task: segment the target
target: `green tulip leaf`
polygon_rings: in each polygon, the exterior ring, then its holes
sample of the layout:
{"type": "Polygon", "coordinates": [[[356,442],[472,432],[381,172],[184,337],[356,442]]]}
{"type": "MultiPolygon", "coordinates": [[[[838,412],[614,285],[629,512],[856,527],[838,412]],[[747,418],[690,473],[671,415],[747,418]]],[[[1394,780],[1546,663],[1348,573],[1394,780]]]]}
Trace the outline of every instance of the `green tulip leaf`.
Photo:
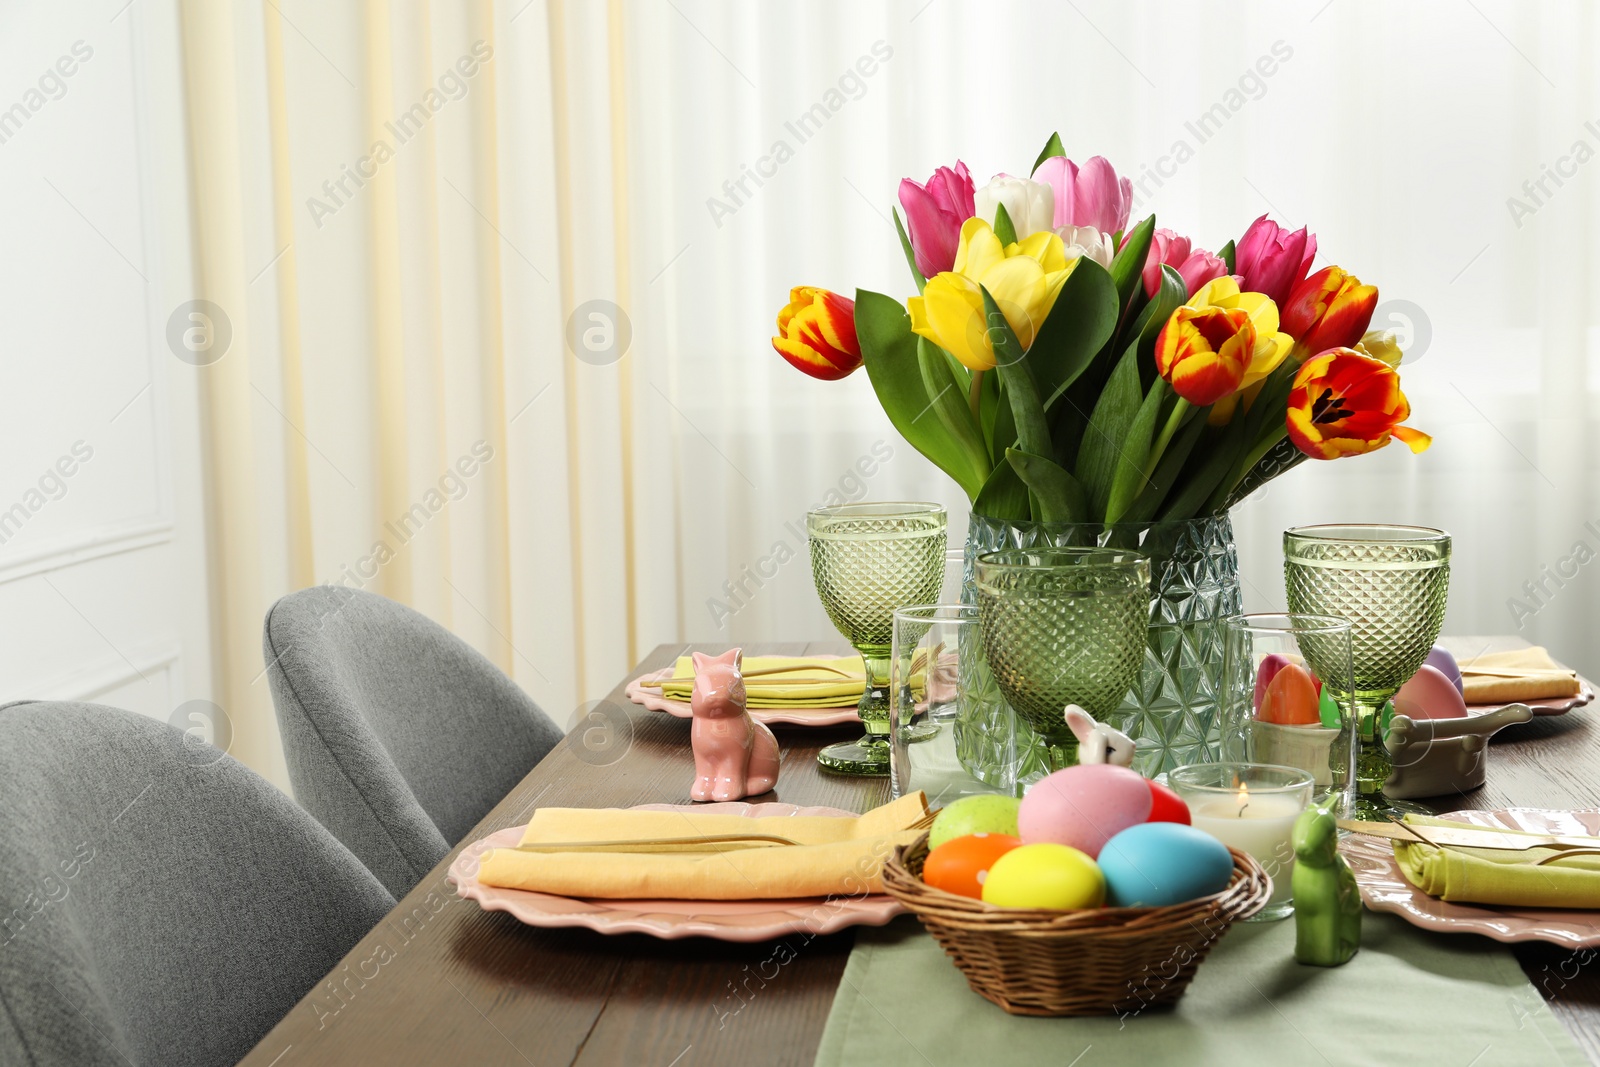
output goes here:
{"type": "Polygon", "coordinates": [[[928,405],[941,424],[976,469],[981,470],[984,477],[988,474],[989,466],[980,428],[974,423],[964,387],[954,375],[944,350],[920,335],[917,339],[917,353],[919,368],[926,395],[931,398],[928,405]]]}
{"type": "Polygon", "coordinates": [[[1036,521],[1062,523],[1080,523],[1088,520],[1088,500],[1083,486],[1068,472],[1050,459],[1014,449],[1006,450],[1005,459],[1026,485],[1037,508],[1033,517],[1036,521]]]}
{"type": "Polygon", "coordinates": [[[904,254],[916,284],[919,293],[923,293],[927,281],[918,268],[916,263],[914,250],[907,232],[902,222],[897,209],[891,209],[894,222],[904,254]]]}
{"type": "Polygon", "coordinates": [[[987,464],[976,463],[930,410],[931,397],[924,384],[918,354],[917,336],[911,332],[909,316],[903,306],[893,298],[866,290],[857,290],[854,320],[864,364],[880,405],[903,438],[959,484],[970,500],[980,492],[987,475],[987,464]]]}
{"type": "Polygon", "coordinates": [[[980,386],[980,413],[984,438],[994,463],[999,463],[1003,459],[1004,449],[1015,442],[1015,426],[1010,413],[1008,400],[1004,397],[1001,379],[997,373],[989,372],[984,374],[980,386]]]}
{"type": "Polygon", "coordinates": [[[1164,380],[1156,378],[1145,395],[1117,452],[1116,464],[1105,509],[1105,523],[1120,522],[1136,498],[1150,484],[1146,468],[1159,415],[1168,387],[1164,380]]]}
{"type": "Polygon", "coordinates": [[[1053,132],[1050,138],[1037,158],[1030,174],[1036,172],[1045,160],[1054,157],[1065,156],[1065,150],[1057,132],[1053,132]]]}
{"type": "Polygon", "coordinates": [[[1143,271],[1153,239],[1155,216],[1151,215],[1136,225],[1128,234],[1113,259],[1110,272],[1116,287],[1119,309],[1127,308],[1136,290],[1142,292],[1141,280],[1143,271]]]}
{"type": "Polygon", "coordinates": [[[1236,273],[1235,265],[1236,263],[1236,245],[1235,241],[1231,240],[1216,254],[1222,259],[1225,264],[1229,274],[1236,273]]]}
{"type": "Polygon", "coordinates": [[[1051,453],[1050,439],[1043,407],[1039,400],[1038,387],[1019,341],[986,287],[980,285],[985,311],[986,331],[993,349],[996,365],[995,369],[1002,381],[1016,428],[1017,443],[1022,450],[1038,455],[1047,455],[1051,453]]]}
{"type": "Polygon", "coordinates": [[[1172,440],[1151,474],[1148,482],[1123,517],[1123,522],[1144,523],[1155,517],[1191,456],[1200,437],[1208,428],[1204,412],[1210,409],[1201,409],[1197,416],[1185,423],[1172,440]]]}
{"type": "Polygon", "coordinates": [[[1116,291],[1110,274],[1094,260],[1082,256],[1066,280],[1027,353],[1027,361],[1035,376],[1046,408],[1053,407],[1066,391],[1094,361],[1116,329],[1118,313],[1116,291]]]}
{"type": "Polygon", "coordinates": [[[1018,240],[1013,222],[1010,217],[1004,203],[997,203],[993,231],[1003,247],[1014,243],[1018,240]]]}
{"type": "MultiPolygon", "coordinates": [[[[1134,447],[1129,438],[1147,398],[1140,386],[1137,344],[1130,344],[1112,372],[1091,413],[1078,453],[1077,474],[1088,493],[1093,519],[1097,521],[1113,521],[1109,512],[1119,465],[1125,462],[1142,469],[1149,442],[1148,432],[1143,449],[1134,447]]],[[[1153,427],[1154,414],[1148,419],[1153,427]]]]}
{"type": "Polygon", "coordinates": [[[972,504],[972,512],[998,520],[1014,522],[1029,521],[1032,517],[1030,507],[1029,490],[1016,471],[1008,462],[997,463],[972,504]]]}

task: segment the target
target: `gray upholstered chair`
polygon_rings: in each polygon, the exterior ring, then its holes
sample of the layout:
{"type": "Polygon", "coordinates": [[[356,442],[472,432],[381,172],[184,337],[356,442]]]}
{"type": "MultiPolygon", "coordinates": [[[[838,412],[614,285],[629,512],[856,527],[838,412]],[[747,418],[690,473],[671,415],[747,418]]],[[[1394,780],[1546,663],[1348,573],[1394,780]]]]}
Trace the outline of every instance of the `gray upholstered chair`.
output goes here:
{"type": "Polygon", "coordinates": [[[293,789],[299,802],[350,848],[398,898],[410,889],[553,747],[563,734],[521,689],[474,649],[420,613],[377,595],[324,584],[284,596],[269,610],[264,627],[264,656],[293,789]]]}
{"type": "Polygon", "coordinates": [[[236,1062],[394,906],[394,900],[356,858],[289,798],[241,764],[165,723],[115,708],[77,703],[24,702],[0,706],[0,1063],[44,1067],[215,1067],[236,1062]]]}

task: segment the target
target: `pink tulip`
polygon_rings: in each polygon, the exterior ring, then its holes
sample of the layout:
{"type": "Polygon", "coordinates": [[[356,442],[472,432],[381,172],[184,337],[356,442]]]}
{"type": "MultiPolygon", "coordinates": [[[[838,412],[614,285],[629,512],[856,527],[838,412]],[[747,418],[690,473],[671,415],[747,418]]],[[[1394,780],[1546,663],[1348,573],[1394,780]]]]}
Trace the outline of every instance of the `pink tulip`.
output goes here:
{"type": "Polygon", "coordinates": [[[1316,237],[1305,228],[1291,232],[1271,220],[1265,214],[1253,222],[1236,246],[1235,271],[1241,278],[1241,289],[1265,294],[1281,307],[1292,289],[1305,279],[1317,248],[1316,237]]]}
{"type": "Polygon", "coordinates": [[[1119,178],[1109,161],[1099,156],[1093,157],[1080,167],[1064,157],[1057,156],[1044,160],[1034,172],[1033,179],[1051,185],[1055,195],[1054,227],[1073,226],[1092,226],[1104,232],[1115,233],[1126,228],[1132,205],[1132,184],[1129,178],[1119,178]]]}
{"type": "Polygon", "coordinates": [[[1192,295],[1205,283],[1228,274],[1225,262],[1213,253],[1192,247],[1191,240],[1163,227],[1154,231],[1150,250],[1141,276],[1147,296],[1153,298],[1159,289],[1162,265],[1171,266],[1181,275],[1186,285],[1188,294],[1192,295]]]}
{"type": "Polygon", "coordinates": [[[917,267],[926,279],[953,269],[963,223],[974,215],[974,184],[966,166],[958,159],[954,168],[940,167],[924,185],[907,178],[902,180],[899,189],[899,199],[905,213],[917,267]]]}

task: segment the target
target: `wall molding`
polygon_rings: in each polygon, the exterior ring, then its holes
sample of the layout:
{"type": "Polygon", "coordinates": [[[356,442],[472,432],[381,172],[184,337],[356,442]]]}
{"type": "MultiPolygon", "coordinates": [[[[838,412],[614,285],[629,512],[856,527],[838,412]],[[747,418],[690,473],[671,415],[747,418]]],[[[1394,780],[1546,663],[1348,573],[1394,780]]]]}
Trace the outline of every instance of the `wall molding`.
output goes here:
{"type": "Polygon", "coordinates": [[[181,646],[175,639],[142,645],[130,650],[126,658],[116,654],[100,658],[68,672],[15,687],[15,691],[5,695],[4,700],[25,699],[71,701],[89,701],[108,692],[136,681],[146,681],[152,673],[170,673],[177,664],[181,654],[181,646]]]}
{"type": "Polygon", "coordinates": [[[77,565],[95,559],[171,542],[175,535],[175,524],[170,518],[135,520],[57,536],[8,558],[0,553],[0,586],[30,576],[77,565]]]}

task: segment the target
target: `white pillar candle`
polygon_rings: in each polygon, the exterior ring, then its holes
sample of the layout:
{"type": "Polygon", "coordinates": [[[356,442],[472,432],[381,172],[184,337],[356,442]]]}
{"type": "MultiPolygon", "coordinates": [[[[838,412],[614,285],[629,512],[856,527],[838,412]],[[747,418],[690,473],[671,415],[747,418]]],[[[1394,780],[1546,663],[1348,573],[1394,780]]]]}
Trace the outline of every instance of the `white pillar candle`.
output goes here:
{"type": "Polygon", "coordinates": [[[1294,860],[1292,837],[1294,823],[1305,807],[1300,795],[1254,794],[1244,784],[1237,792],[1189,798],[1192,826],[1216,837],[1225,844],[1247,853],[1264,867],[1274,883],[1268,907],[1286,901],[1291,897],[1294,860]]]}

